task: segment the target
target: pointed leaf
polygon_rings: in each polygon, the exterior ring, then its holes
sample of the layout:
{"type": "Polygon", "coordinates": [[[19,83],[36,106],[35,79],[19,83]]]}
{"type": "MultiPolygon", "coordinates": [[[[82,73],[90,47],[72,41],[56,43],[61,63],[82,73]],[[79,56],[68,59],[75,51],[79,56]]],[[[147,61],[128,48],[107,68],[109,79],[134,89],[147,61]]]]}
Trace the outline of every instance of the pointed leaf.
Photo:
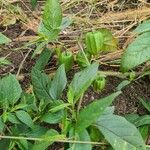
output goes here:
{"type": "Polygon", "coordinates": [[[99,118],[96,124],[97,128],[101,131],[107,140],[112,146],[115,150],[146,150],[144,142],[139,132],[135,126],[127,121],[127,120],[120,116],[112,115],[104,115],[99,118]]]}
{"type": "Polygon", "coordinates": [[[0,44],[6,44],[12,41],[0,32],[0,44]]]}
{"type": "Polygon", "coordinates": [[[60,0],[47,0],[44,11],[43,18],[42,17],[43,21],[43,22],[45,26],[48,30],[54,29],[58,29],[61,25],[62,21],[62,14],[61,7],[59,1],[60,0]]]}
{"type": "Polygon", "coordinates": [[[80,97],[87,89],[91,84],[92,82],[95,78],[97,74],[98,69],[98,65],[99,64],[95,63],[91,65],[82,71],[78,73],[76,73],[70,85],[69,90],[70,91],[71,89],[71,92],[74,96],[74,101],[76,102],[80,97]]]}
{"type": "Polygon", "coordinates": [[[49,93],[51,96],[53,100],[55,100],[59,99],[61,95],[63,90],[65,89],[67,83],[66,72],[65,74],[65,69],[64,65],[61,65],[58,69],[55,75],[53,81],[52,79],[51,86],[49,92],[49,93]]]}
{"type": "Polygon", "coordinates": [[[35,68],[33,68],[31,72],[31,77],[34,91],[36,95],[39,99],[48,100],[52,99],[51,98],[51,96],[49,94],[47,86],[49,85],[50,81],[49,77],[44,73],[40,73],[42,72],[40,71],[35,68]]]}
{"type": "Polygon", "coordinates": [[[124,53],[122,57],[121,64],[121,68],[123,72],[127,72],[128,70],[132,69],[137,66],[149,60],[150,60],[150,32],[147,32],[137,37],[134,42],[129,45],[127,49],[124,53]]]}
{"type": "Polygon", "coordinates": [[[20,111],[16,111],[16,115],[20,121],[27,125],[28,127],[33,128],[33,124],[34,125],[32,120],[29,114],[26,112],[22,110],[18,110],[20,111]]]}
{"type": "Polygon", "coordinates": [[[117,92],[112,94],[111,95],[106,97],[99,100],[97,100],[88,105],[87,107],[81,110],[77,118],[76,130],[80,132],[89,126],[97,120],[100,116],[101,115],[102,115],[105,110],[113,101],[121,92],[117,92]]]}

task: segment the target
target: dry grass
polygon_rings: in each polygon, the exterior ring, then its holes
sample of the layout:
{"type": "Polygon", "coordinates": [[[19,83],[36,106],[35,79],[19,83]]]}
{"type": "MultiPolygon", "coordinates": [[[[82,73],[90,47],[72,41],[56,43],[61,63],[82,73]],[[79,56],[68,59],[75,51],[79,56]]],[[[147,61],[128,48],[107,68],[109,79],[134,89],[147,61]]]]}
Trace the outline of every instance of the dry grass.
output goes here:
{"type": "MultiPolygon", "coordinates": [[[[109,28],[113,33],[119,41],[119,46],[118,51],[109,54],[100,56],[101,61],[107,61],[115,59],[120,57],[122,52],[126,47],[132,40],[132,32],[135,27],[142,21],[148,19],[150,16],[150,4],[145,0],[62,0],[62,7],[64,15],[70,17],[73,22],[72,26],[66,29],[60,36],[59,42],[63,44],[67,48],[73,51],[77,51],[79,49],[77,44],[79,39],[80,41],[84,33],[94,29],[105,28],[109,28]]],[[[14,42],[27,42],[36,37],[37,28],[41,18],[41,13],[44,5],[44,1],[39,1],[37,9],[35,11],[31,11],[31,7],[28,0],[2,0],[0,3],[0,25],[3,26],[4,31],[6,32],[8,27],[9,27],[9,23],[14,25],[18,19],[21,23],[20,26],[21,30],[21,34],[14,38],[14,42]],[[17,5],[21,6],[21,9],[14,11],[14,6],[18,8],[17,5]],[[8,19],[13,17],[12,20],[8,22],[8,19]],[[32,33],[31,35],[28,33],[32,33]],[[7,20],[7,25],[6,23],[7,20]]]]}

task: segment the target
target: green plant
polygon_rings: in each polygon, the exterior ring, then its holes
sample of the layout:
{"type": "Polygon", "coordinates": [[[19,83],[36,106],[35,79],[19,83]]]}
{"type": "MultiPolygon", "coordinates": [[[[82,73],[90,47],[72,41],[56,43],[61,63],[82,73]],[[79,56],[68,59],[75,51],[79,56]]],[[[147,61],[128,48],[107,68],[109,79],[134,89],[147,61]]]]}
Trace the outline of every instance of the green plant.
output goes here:
{"type": "Polygon", "coordinates": [[[48,148],[48,146],[55,142],[65,142],[65,149],[84,149],[91,150],[94,144],[98,144],[99,147],[108,148],[110,143],[115,150],[118,150],[123,148],[127,150],[134,148],[144,150],[145,146],[141,136],[135,126],[131,124],[121,117],[113,114],[114,108],[109,106],[121,92],[119,91],[99,100],[95,100],[84,108],[81,107],[85,91],[90,87],[97,75],[98,67],[97,63],[92,64],[83,70],[75,74],[70,84],[68,84],[65,72],[65,66],[61,65],[56,72],[54,76],[50,76],[44,73],[43,70],[51,55],[50,51],[45,49],[40,56],[32,70],[31,75],[33,90],[31,93],[23,92],[19,84],[14,75],[8,75],[0,80],[0,99],[1,105],[0,128],[4,136],[0,136],[4,140],[1,140],[0,145],[7,143],[3,148],[10,149],[15,147],[24,150],[43,150],[48,148]],[[57,131],[52,128],[46,128],[47,124],[55,124],[61,129],[57,131]],[[67,91],[63,92],[66,88],[67,85],[67,91]],[[67,93],[65,97],[64,93],[67,93]]]}

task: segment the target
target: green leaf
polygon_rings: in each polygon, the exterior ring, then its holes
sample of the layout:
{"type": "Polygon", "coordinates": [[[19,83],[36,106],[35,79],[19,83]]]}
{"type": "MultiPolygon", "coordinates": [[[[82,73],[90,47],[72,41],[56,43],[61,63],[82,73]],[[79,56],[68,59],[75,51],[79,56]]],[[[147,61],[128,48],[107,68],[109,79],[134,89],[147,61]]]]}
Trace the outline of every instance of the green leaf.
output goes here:
{"type": "Polygon", "coordinates": [[[33,87],[33,89],[36,95],[39,99],[48,100],[52,99],[51,98],[51,96],[49,94],[47,86],[49,85],[50,81],[49,77],[44,73],[40,73],[42,72],[33,67],[32,71],[31,72],[31,76],[33,87]]]}
{"type": "Polygon", "coordinates": [[[139,34],[150,31],[150,20],[147,20],[145,21],[138,26],[134,31],[135,32],[139,34]]]}
{"type": "MultiPolygon", "coordinates": [[[[51,141],[43,141],[41,142],[35,142],[35,143],[31,150],[43,150],[48,149],[46,148],[55,142],[51,141]]],[[[56,130],[52,129],[48,130],[50,131],[46,131],[48,132],[42,137],[47,138],[45,137],[51,138],[52,135],[52,137],[58,135],[58,132],[56,130]]]]}
{"type": "Polygon", "coordinates": [[[12,63],[10,61],[5,58],[7,57],[1,57],[0,60],[0,65],[10,65],[12,63]]]}
{"type": "Polygon", "coordinates": [[[18,81],[14,75],[10,74],[0,80],[0,101],[4,103],[3,104],[9,103],[11,104],[15,104],[19,99],[21,95],[22,91],[22,90],[18,81]]]}
{"type": "Polygon", "coordinates": [[[9,121],[14,124],[21,124],[21,123],[18,118],[17,118],[15,114],[11,113],[9,113],[8,116],[8,121],[9,121]]]}
{"type": "Polygon", "coordinates": [[[122,81],[116,88],[118,92],[119,91],[123,89],[125,87],[131,83],[130,81],[126,80],[122,81]]]}
{"type": "Polygon", "coordinates": [[[134,123],[139,117],[139,115],[137,114],[127,114],[124,116],[127,121],[129,121],[129,122],[134,124],[134,123]]]}
{"type": "Polygon", "coordinates": [[[38,32],[41,38],[44,38],[44,41],[50,42],[54,40],[58,37],[60,30],[61,29],[53,29],[49,30],[45,27],[43,23],[41,22],[38,29],[38,32]]]}
{"type": "Polygon", "coordinates": [[[142,104],[149,112],[150,114],[150,104],[147,102],[146,104],[145,100],[144,100],[141,98],[139,98],[139,99],[142,104]]]}
{"type": "Polygon", "coordinates": [[[112,35],[111,31],[105,28],[98,30],[102,33],[104,41],[102,49],[104,51],[110,51],[117,50],[118,43],[116,38],[112,35]]]}
{"type": "Polygon", "coordinates": [[[146,142],[149,134],[149,125],[147,125],[139,127],[139,131],[141,134],[145,142],[146,142]]]}
{"type": "Polygon", "coordinates": [[[28,150],[29,148],[29,146],[27,140],[20,140],[16,141],[16,142],[20,150],[28,150]]]}
{"type": "Polygon", "coordinates": [[[0,134],[2,132],[5,126],[4,122],[3,121],[1,115],[0,118],[0,134]]]}
{"type": "Polygon", "coordinates": [[[32,120],[30,116],[26,111],[20,110],[18,111],[16,111],[16,115],[20,121],[27,125],[28,127],[33,128],[34,125],[32,120]]]}
{"type": "Polygon", "coordinates": [[[136,126],[137,127],[145,125],[149,125],[150,123],[150,115],[143,115],[145,116],[140,116],[140,117],[136,119],[134,123],[136,126]]]}
{"type": "Polygon", "coordinates": [[[54,113],[63,109],[71,105],[68,103],[60,103],[59,105],[54,107],[49,110],[49,112],[50,112],[54,113]]]}
{"type": "Polygon", "coordinates": [[[35,48],[33,55],[32,53],[32,58],[34,58],[37,54],[41,54],[45,47],[47,43],[47,41],[43,41],[39,43],[37,43],[37,45],[36,50],[35,48]]]}
{"type": "Polygon", "coordinates": [[[91,84],[95,78],[97,74],[98,69],[98,65],[99,64],[95,63],[91,65],[82,71],[78,73],[76,73],[70,85],[69,90],[73,91],[73,93],[71,92],[74,96],[74,101],[76,102],[80,97],[87,89],[91,84]]]}
{"type": "Polygon", "coordinates": [[[10,140],[8,139],[1,139],[0,142],[0,147],[4,150],[9,150],[10,140]]]}
{"type": "Polygon", "coordinates": [[[114,115],[104,115],[99,118],[96,124],[97,128],[102,132],[106,139],[112,146],[115,150],[146,150],[144,142],[139,132],[135,126],[127,121],[127,120],[120,116],[114,115]]]}
{"type": "Polygon", "coordinates": [[[79,115],[77,116],[77,120],[76,129],[79,133],[80,132],[82,131],[96,121],[100,116],[101,115],[102,115],[105,110],[113,101],[121,92],[117,92],[112,94],[111,95],[106,97],[99,100],[96,100],[80,111],[79,115]]]}
{"type": "Polygon", "coordinates": [[[53,81],[52,79],[50,90],[49,88],[49,93],[51,96],[53,100],[55,100],[59,99],[61,95],[63,90],[65,89],[67,83],[66,72],[65,74],[65,69],[64,65],[61,65],[58,69],[55,75],[53,81]]]}
{"type": "Polygon", "coordinates": [[[12,41],[11,40],[11,39],[8,38],[0,32],[0,44],[6,44],[12,41]]]}
{"type": "Polygon", "coordinates": [[[49,49],[45,48],[41,54],[40,55],[37,61],[36,62],[35,66],[34,66],[37,70],[42,71],[44,69],[48,62],[50,58],[52,53],[49,49]]]}
{"type": "Polygon", "coordinates": [[[70,18],[66,17],[65,16],[62,20],[61,27],[60,27],[62,31],[71,25],[72,22],[70,18]]]}
{"type": "Polygon", "coordinates": [[[63,111],[59,111],[54,113],[50,112],[46,112],[41,118],[41,121],[51,124],[55,124],[60,122],[62,120],[64,112],[63,114],[63,111]]]}
{"type": "Polygon", "coordinates": [[[134,42],[133,42],[129,45],[127,49],[124,53],[121,60],[121,69],[123,72],[127,72],[128,70],[132,69],[137,66],[149,60],[150,60],[150,32],[146,32],[148,33],[145,33],[137,37],[134,42]]]}
{"type": "Polygon", "coordinates": [[[42,19],[43,19],[44,26],[49,30],[53,29],[57,29],[60,28],[62,21],[62,12],[59,0],[47,0],[44,11],[42,19]]]}
{"type": "MultiPolygon", "coordinates": [[[[78,141],[87,141],[85,142],[89,141],[90,143],[91,140],[89,135],[87,131],[88,130],[84,130],[79,134],[77,133],[76,132],[74,136],[73,130],[71,130],[69,136],[70,138],[74,138],[72,137],[76,138],[73,140],[78,141]]],[[[90,144],[70,144],[70,149],[68,150],[92,150],[92,145],[90,144]]]]}

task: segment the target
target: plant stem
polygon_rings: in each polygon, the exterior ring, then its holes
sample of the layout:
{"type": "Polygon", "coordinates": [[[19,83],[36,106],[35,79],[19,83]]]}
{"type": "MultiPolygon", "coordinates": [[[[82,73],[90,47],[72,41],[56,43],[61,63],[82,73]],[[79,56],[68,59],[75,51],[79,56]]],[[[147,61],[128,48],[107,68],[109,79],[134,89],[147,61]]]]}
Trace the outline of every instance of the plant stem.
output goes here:
{"type": "Polygon", "coordinates": [[[36,138],[24,137],[10,136],[1,136],[0,134],[0,138],[3,139],[10,139],[19,140],[23,140],[38,141],[50,141],[64,143],[72,143],[81,144],[85,144],[100,145],[107,145],[107,143],[97,142],[82,141],[70,140],[66,139],[62,140],[57,140],[51,139],[47,138],[49,139],[36,138]]]}

